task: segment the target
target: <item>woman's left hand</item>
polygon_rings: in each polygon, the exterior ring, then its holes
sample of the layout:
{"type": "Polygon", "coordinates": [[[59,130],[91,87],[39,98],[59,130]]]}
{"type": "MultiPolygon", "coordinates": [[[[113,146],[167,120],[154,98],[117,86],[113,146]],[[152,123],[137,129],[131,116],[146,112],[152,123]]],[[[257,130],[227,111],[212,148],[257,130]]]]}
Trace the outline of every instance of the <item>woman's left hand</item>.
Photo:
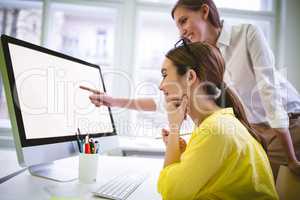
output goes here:
{"type": "Polygon", "coordinates": [[[180,128],[184,119],[186,118],[187,108],[188,99],[186,95],[184,95],[181,100],[172,100],[168,102],[167,103],[166,109],[168,114],[169,127],[172,134],[174,132],[179,133],[180,128]]]}
{"type": "MultiPolygon", "coordinates": [[[[181,154],[186,150],[186,145],[187,147],[186,141],[181,137],[179,137],[179,147],[181,154]]],[[[162,129],[162,135],[163,141],[165,145],[166,147],[168,143],[168,137],[170,133],[168,130],[164,129],[162,129]]]]}
{"type": "Polygon", "coordinates": [[[288,165],[289,169],[294,173],[299,176],[300,176],[300,162],[299,161],[295,161],[293,162],[289,162],[288,165]]]}

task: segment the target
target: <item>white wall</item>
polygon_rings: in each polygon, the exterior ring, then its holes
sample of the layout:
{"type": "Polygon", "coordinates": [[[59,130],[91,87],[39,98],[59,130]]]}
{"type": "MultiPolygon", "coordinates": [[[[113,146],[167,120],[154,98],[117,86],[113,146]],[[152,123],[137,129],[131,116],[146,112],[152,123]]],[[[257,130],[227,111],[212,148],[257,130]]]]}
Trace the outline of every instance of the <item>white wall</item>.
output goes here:
{"type": "Polygon", "coordinates": [[[300,0],[282,0],[280,7],[281,15],[281,33],[282,37],[281,38],[280,61],[280,66],[278,67],[283,67],[287,69],[287,77],[300,93],[300,0]]]}

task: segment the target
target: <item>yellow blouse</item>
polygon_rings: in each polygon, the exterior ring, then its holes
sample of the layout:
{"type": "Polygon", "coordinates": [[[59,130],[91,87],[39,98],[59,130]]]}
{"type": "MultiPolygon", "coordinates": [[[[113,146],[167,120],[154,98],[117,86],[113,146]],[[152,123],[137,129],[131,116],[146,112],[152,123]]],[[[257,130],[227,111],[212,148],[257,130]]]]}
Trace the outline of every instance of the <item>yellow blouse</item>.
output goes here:
{"type": "Polygon", "coordinates": [[[217,200],[268,200],[279,199],[275,189],[273,175],[265,152],[260,144],[251,136],[247,130],[234,115],[232,108],[226,108],[215,112],[204,120],[199,127],[195,129],[184,152],[181,157],[181,161],[170,165],[166,167],[161,171],[158,182],[158,190],[161,194],[164,200],[190,200],[194,199],[217,200]]]}

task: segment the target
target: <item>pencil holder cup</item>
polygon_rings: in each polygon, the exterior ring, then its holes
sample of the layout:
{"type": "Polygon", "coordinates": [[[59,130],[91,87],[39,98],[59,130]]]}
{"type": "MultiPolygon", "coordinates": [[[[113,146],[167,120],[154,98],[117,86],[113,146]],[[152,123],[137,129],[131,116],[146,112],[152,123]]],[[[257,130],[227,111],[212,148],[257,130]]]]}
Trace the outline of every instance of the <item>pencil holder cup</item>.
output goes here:
{"type": "Polygon", "coordinates": [[[84,183],[89,183],[87,184],[95,183],[97,178],[99,154],[88,154],[80,153],[79,156],[79,182],[84,183]]]}

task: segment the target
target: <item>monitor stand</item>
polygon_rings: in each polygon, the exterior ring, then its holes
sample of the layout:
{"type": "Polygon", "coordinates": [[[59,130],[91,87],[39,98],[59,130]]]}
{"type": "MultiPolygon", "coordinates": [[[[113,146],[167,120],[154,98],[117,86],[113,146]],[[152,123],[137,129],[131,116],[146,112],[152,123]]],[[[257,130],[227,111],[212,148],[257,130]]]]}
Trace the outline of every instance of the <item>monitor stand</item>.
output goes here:
{"type": "Polygon", "coordinates": [[[28,169],[31,175],[40,177],[52,180],[59,182],[69,182],[78,179],[78,170],[75,170],[71,168],[63,168],[58,166],[52,162],[53,163],[48,163],[31,166],[28,169]]]}

